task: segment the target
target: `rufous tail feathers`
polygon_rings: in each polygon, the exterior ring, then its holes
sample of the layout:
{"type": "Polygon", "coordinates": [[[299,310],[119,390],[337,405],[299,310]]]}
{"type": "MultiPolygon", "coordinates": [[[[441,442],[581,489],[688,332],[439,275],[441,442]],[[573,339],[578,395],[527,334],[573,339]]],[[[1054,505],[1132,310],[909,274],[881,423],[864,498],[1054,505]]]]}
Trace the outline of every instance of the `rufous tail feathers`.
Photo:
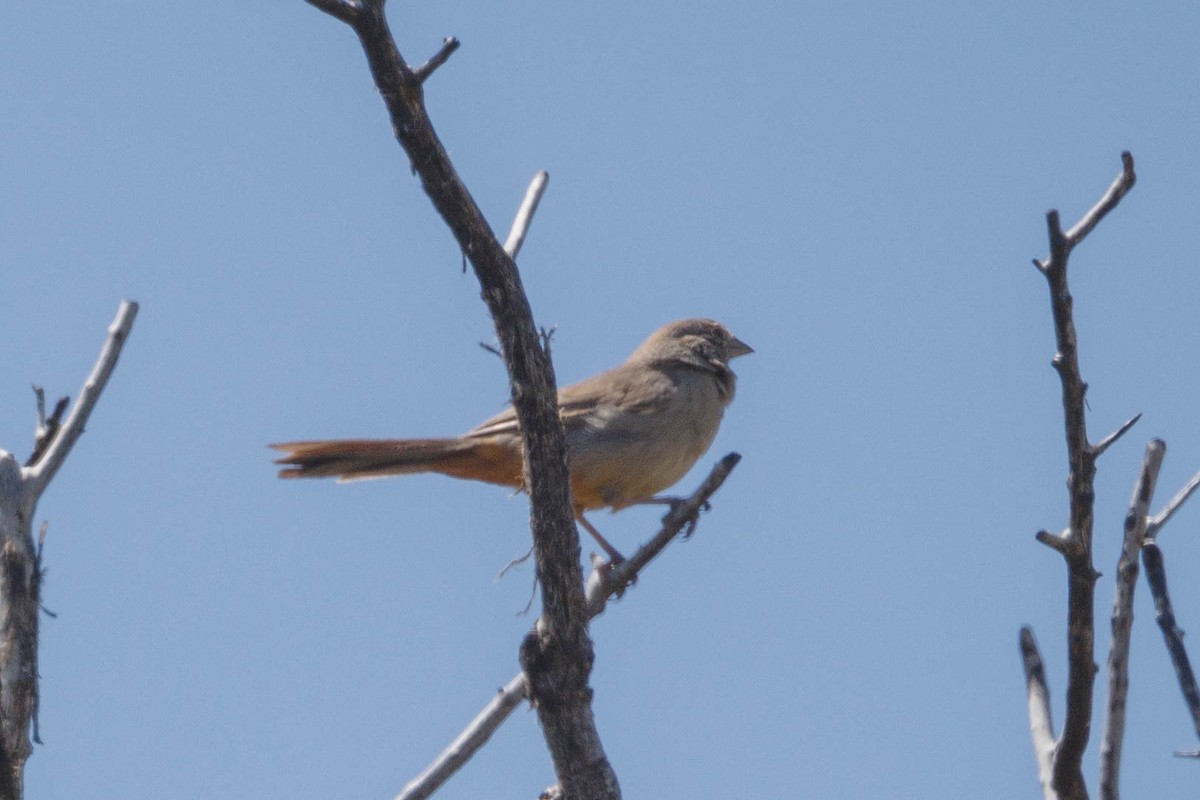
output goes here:
{"type": "Polygon", "coordinates": [[[275,463],[282,465],[279,476],[283,478],[312,477],[335,477],[343,481],[430,472],[513,487],[522,486],[522,466],[519,453],[503,443],[488,438],[458,438],[397,440],[391,439],[328,440],[283,443],[270,445],[284,454],[275,463]]]}

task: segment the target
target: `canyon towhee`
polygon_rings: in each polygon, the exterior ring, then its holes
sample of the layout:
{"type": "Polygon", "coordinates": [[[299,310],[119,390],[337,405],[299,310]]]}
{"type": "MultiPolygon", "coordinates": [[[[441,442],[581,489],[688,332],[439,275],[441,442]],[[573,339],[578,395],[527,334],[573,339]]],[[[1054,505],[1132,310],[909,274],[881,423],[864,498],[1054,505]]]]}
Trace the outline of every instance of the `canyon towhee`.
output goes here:
{"type": "MultiPolygon", "coordinates": [[[[557,400],[566,435],[574,515],[615,562],[622,558],[583,516],[584,511],[607,507],[615,511],[635,504],[675,502],[655,495],[676,483],[708,449],[717,432],[725,407],[734,399],[736,379],[728,361],[754,351],[719,323],[708,319],[685,319],[662,326],[635,350],[623,364],[560,390],[557,400]]],[[[282,478],[335,476],[342,480],[431,472],[521,489],[523,484],[522,443],[515,413],[511,407],[459,437],[435,439],[367,439],[294,442],[270,445],[285,454],[275,463],[284,465],[279,474],[282,478]]]]}

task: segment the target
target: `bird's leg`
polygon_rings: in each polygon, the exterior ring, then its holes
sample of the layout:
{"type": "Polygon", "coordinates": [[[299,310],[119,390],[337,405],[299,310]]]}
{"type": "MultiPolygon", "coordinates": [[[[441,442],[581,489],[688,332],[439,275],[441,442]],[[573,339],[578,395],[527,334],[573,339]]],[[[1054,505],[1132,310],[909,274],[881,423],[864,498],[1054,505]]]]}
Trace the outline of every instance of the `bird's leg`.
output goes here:
{"type": "Polygon", "coordinates": [[[597,543],[606,553],[609,559],[611,565],[619,564],[625,560],[624,556],[611,545],[598,531],[592,524],[585,519],[581,512],[576,515],[577,522],[584,527],[597,543]]]}

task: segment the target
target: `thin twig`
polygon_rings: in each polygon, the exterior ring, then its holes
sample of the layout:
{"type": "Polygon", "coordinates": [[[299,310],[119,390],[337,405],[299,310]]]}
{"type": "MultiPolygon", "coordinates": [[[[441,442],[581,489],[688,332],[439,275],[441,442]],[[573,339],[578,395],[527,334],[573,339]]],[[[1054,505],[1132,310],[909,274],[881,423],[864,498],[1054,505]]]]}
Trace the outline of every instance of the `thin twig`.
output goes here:
{"type": "Polygon", "coordinates": [[[588,612],[593,618],[603,612],[608,599],[632,584],[638,575],[654,558],[658,556],[675,537],[691,524],[708,502],[710,497],[718,490],[741,459],[739,453],[729,453],[717,463],[701,485],[694,493],[673,507],[663,520],[663,525],[659,532],[627,559],[609,569],[594,570],[589,577],[587,592],[588,612]]]}
{"type": "Polygon", "coordinates": [[[411,781],[395,800],[423,800],[431,796],[483,746],[511,713],[526,698],[527,686],[523,671],[510,680],[488,703],[462,732],[430,766],[411,781]]]}
{"type": "Polygon", "coordinates": [[[1146,537],[1152,540],[1156,539],[1158,533],[1200,486],[1200,473],[1197,473],[1168,503],[1162,510],[1148,521],[1146,537]]]}
{"type": "Polygon", "coordinates": [[[1124,423],[1115,431],[1104,438],[1092,447],[1094,455],[1098,457],[1104,453],[1110,446],[1114,444],[1140,420],[1143,415],[1139,412],[1124,423]]]}
{"type": "Polygon", "coordinates": [[[1119,796],[1119,779],[1129,678],[1128,670],[1134,594],[1138,573],[1138,554],[1144,541],[1149,510],[1166,447],[1162,439],[1152,439],[1146,447],[1141,473],[1135,485],[1125,521],[1123,544],[1117,567],[1115,595],[1111,626],[1112,634],[1108,662],[1108,686],[1107,709],[1100,751],[1100,796],[1105,800],[1117,800],[1119,796]]]}
{"type": "Polygon", "coordinates": [[[497,346],[481,341],[477,344],[487,352],[503,360],[503,354],[497,346]]]}
{"type": "Polygon", "coordinates": [[[1184,632],[1178,627],[1169,595],[1162,553],[1155,541],[1149,540],[1142,546],[1142,558],[1156,611],[1156,620],[1162,632],[1167,649],[1175,669],[1181,690],[1198,738],[1200,738],[1200,693],[1183,640],[1184,632]]]}
{"type": "MultiPolygon", "coordinates": [[[[667,515],[659,532],[623,562],[610,569],[606,562],[589,577],[587,591],[588,614],[593,618],[603,612],[608,598],[632,584],[642,569],[670,544],[689,523],[692,514],[697,513],[720,487],[741,458],[737,453],[730,453],[717,463],[700,487],[667,515]]],[[[445,750],[397,796],[396,800],[420,800],[433,794],[484,745],[495,731],[527,695],[528,688],[523,671],[512,678],[445,750]]]]}
{"type": "Polygon", "coordinates": [[[34,447],[24,466],[28,467],[37,463],[44,455],[46,451],[57,435],[61,425],[63,415],[69,403],[69,397],[60,397],[49,417],[45,417],[45,407],[44,392],[41,386],[34,385],[34,389],[36,401],[37,419],[34,447]]]}
{"type": "Polygon", "coordinates": [[[548,172],[542,169],[532,179],[512,224],[510,232],[504,245],[505,250],[511,258],[516,259],[523,244],[533,217],[544,194],[548,184],[548,172]]]}
{"type": "Polygon", "coordinates": [[[419,81],[423,83],[441,66],[446,62],[449,58],[460,46],[459,40],[453,36],[444,38],[443,44],[437,53],[426,62],[412,71],[419,81]]]}
{"type": "Polygon", "coordinates": [[[116,365],[137,313],[138,305],[131,301],[122,301],[115,318],[108,330],[108,336],[94,367],[81,389],[68,417],[40,460],[35,464],[25,468],[26,491],[35,503],[66,458],[72,447],[83,432],[89,417],[116,365]]]}

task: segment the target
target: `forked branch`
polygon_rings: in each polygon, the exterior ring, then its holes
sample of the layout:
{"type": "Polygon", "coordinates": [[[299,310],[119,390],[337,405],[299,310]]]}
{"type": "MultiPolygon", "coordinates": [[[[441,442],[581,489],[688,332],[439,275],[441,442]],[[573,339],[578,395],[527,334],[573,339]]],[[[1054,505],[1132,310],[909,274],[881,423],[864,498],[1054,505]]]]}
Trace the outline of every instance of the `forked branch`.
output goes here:
{"type": "Polygon", "coordinates": [[[1081,767],[1091,728],[1093,687],[1096,668],[1094,660],[1094,591],[1096,576],[1092,558],[1095,465],[1097,456],[1133,425],[1133,420],[1095,446],[1088,442],[1085,411],[1086,385],[1080,371],[1076,331],[1073,319],[1073,300],[1068,287],[1067,268],[1071,252],[1120,201],[1136,182],[1132,158],[1128,152],[1122,154],[1123,170],[1103,196],[1066,234],[1062,230],[1058,211],[1052,210],[1046,214],[1050,253],[1048,259],[1033,261],[1048,282],[1057,349],[1052,362],[1060,378],[1068,461],[1069,520],[1061,538],[1042,532],[1037,539],[1051,545],[1065,557],[1068,573],[1068,679],[1065,721],[1055,748],[1049,786],[1043,786],[1048,796],[1063,798],[1085,798],[1087,794],[1081,767]]]}
{"type": "Polygon", "coordinates": [[[1149,511],[1166,448],[1162,440],[1154,439],[1146,447],[1141,473],[1136,483],[1125,521],[1122,551],[1117,566],[1115,599],[1112,617],[1112,636],[1108,661],[1108,683],[1107,708],[1100,752],[1100,796],[1106,800],[1116,800],[1119,796],[1119,773],[1125,723],[1125,713],[1129,679],[1128,671],[1134,592],[1138,575],[1139,552],[1144,542],[1149,511]]]}
{"type": "MultiPolygon", "coordinates": [[[[700,487],[667,515],[659,532],[623,562],[610,569],[605,565],[593,571],[588,581],[587,596],[589,616],[594,618],[604,611],[608,599],[634,582],[642,570],[682,532],[686,531],[714,493],[718,490],[741,458],[737,453],[730,453],[717,463],[700,487]]],[[[397,796],[396,800],[422,800],[431,796],[479,750],[522,701],[527,697],[528,688],[525,673],[521,672],[515,676],[497,693],[444,751],[397,796]]]]}
{"type": "MultiPolygon", "coordinates": [[[[1161,511],[1148,520],[1145,541],[1142,547],[1142,560],[1156,609],[1156,618],[1177,675],[1177,679],[1196,733],[1200,740],[1200,693],[1183,640],[1183,632],[1177,624],[1169,594],[1163,555],[1157,543],[1157,537],[1162,528],[1200,487],[1200,473],[1197,473],[1167,504],[1161,511]]],[[[1200,757],[1200,751],[1176,752],[1180,756],[1200,757]]]]}
{"type": "Polygon", "coordinates": [[[0,799],[23,797],[23,768],[32,751],[30,734],[35,725],[38,705],[37,665],[41,578],[40,549],[32,534],[32,523],[40,497],[82,433],[89,416],[114,369],[137,312],[137,304],[126,301],[121,304],[102,351],[66,420],[61,422],[63,403],[46,420],[42,393],[37,390],[39,410],[36,444],[28,465],[22,468],[7,451],[0,450],[0,799]]]}
{"type": "Polygon", "coordinates": [[[571,797],[580,800],[619,798],[616,777],[604,753],[591,711],[589,677],[594,653],[588,635],[578,534],[570,504],[564,433],[558,416],[556,387],[548,353],[542,347],[513,257],[504,249],[455,170],[432,125],[424,103],[422,82],[454,49],[456,43],[448,39],[441,52],[423,67],[412,69],[399,53],[385,16],[382,0],[308,0],[312,5],[350,24],[360,40],[376,85],[391,116],[393,129],[424,189],[474,269],[493,320],[510,379],[511,397],[523,438],[537,574],[544,604],[542,633],[522,646],[523,663],[535,662],[549,679],[535,682],[531,690],[559,781],[571,797]]]}

